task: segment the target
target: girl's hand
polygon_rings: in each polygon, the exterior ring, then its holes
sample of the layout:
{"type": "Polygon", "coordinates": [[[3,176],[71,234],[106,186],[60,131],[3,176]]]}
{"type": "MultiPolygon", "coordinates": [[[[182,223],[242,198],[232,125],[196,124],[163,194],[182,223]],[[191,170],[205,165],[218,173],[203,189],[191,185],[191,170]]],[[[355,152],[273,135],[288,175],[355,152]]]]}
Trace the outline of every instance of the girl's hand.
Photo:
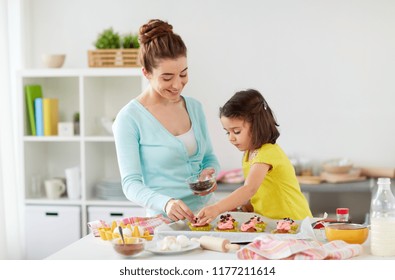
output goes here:
{"type": "Polygon", "coordinates": [[[254,212],[254,209],[250,201],[247,201],[249,202],[245,204],[240,207],[242,212],[254,212]]]}
{"type": "Polygon", "coordinates": [[[192,212],[186,204],[181,200],[170,199],[167,203],[165,207],[165,211],[167,215],[171,220],[175,221],[187,219],[188,221],[193,222],[194,216],[193,212],[192,212]]]}
{"type": "Polygon", "coordinates": [[[219,214],[221,214],[215,205],[210,205],[212,206],[203,207],[205,208],[201,209],[197,216],[198,220],[198,223],[201,224],[211,223],[219,214]]]}

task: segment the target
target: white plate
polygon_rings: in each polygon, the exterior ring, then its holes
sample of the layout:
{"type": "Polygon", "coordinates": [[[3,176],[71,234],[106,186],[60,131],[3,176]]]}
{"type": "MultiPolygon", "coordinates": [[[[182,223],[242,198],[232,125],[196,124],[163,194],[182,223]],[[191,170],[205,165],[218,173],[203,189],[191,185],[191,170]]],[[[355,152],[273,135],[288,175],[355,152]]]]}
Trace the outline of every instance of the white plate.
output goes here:
{"type": "Polygon", "coordinates": [[[146,250],[155,254],[162,255],[183,254],[181,253],[183,253],[196,249],[200,247],[200,243],[196,241],[190,241],[190,244],[186,247],[182,248],[181,250],[175,251],[164,251],[160,250],[155,246],[157,245],[147,248],[146,249],[146,250]]]}

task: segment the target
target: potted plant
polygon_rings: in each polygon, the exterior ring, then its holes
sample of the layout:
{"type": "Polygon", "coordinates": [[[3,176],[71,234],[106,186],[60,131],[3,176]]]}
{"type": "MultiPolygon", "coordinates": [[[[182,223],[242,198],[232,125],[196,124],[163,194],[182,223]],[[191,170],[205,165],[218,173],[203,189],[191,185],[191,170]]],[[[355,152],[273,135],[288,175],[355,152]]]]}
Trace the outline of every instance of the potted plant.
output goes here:
{"type": "Polygon", "coordinates": [[[122,41],[122,45],[124,49],[131,49],[135,48],[137,49],[140,47],[138,39],[138,35],[128,34],[126,35],[124,35],[121,40],[122,41]]]}
{"type": "Polygon", "coordinates": [[[137,61],[139,44],[137,35],[133,35],[132,33],[121,36],[110,27],[106,29],[99,33],[95,42],[93,43],[97,50],[92,50],[88,51],[88,59],[90,67],[137,67],[138,65],[137,61]]]}
{"type": "Polygon", "coordinates": [[[94,44],[97,49],[119,49],[121,45],[121,38],[119,34],[115,32],[114,32],[112,27],[106,29],[101,33],[98,35],[97,39],[94,44]]]}
{"type": "Polygon", "coordinates": [[[75,135],[79,135],[80,133],[80,116],[79,112],[75,112],[73,115],[74,132],[75,135]]]}

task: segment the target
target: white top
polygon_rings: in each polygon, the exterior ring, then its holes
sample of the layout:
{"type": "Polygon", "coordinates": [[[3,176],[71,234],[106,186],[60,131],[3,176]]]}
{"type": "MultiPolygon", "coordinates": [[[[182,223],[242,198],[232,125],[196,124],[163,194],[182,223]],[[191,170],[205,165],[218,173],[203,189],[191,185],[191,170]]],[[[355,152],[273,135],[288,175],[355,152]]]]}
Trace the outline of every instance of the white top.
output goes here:
{"type": "Polygon", "coordinates": [[[197,150],[197,144],[194,132],[191,125],[191,129],[187,132],[183,134],[176,136],[185,146],[189,157],[195,154],[197,150]]]}

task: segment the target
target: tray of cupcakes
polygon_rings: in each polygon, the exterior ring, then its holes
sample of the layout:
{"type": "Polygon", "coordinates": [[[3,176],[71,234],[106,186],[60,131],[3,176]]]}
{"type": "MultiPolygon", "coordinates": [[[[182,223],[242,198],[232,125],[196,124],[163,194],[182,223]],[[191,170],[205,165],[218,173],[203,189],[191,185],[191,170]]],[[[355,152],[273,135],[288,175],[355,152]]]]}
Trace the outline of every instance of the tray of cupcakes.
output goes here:
{"type": "Polygon", "coordinates": [[[155,229],[155,236],[162,237],[170,235],[174,235],[183,234],[190,238],[198,238],[203,235],[208,236],[213,236],[227,239],[234,243],[245,243],[252,242],[257,237],[263,234],[269,234],[274,235],[280,239],[315,239],[314,231],[311,226],[312,220],[309,218],[295,221],[287,217],[278,220],[265,217],[256,213],[244,212],[228,212],[221,215],[210,224],[202,225],[185,221],[180,221],[173,223],[161,225],[155,229]]]}

